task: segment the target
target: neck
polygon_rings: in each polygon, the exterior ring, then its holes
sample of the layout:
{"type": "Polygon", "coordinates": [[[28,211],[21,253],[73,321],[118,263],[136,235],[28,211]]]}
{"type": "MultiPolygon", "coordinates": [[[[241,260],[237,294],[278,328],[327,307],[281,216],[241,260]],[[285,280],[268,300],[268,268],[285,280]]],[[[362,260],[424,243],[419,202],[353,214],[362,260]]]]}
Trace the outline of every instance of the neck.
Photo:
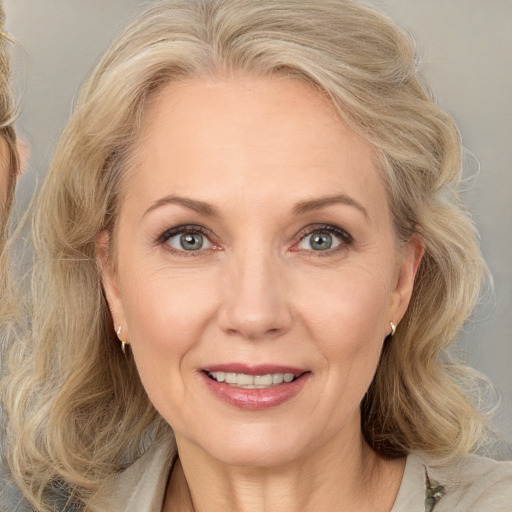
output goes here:
{"type": "Polygon", "coordinates": [[[180,457],[171,475],[163,511],[184,512],[204,512],[215,510],[226,512],[247,512],[256,510],[278,512],[295,512],[299,510],[304,512],[333,511],[340,512],[357,511],[388,512],[393,506],[403,474],[404,460],[389,461],[382,458],[372,451],[360,435],[338,447],[330,443],[296,460],[272,467],[251,467],[227,465],[211,457],[195,445],[178,436],[177,440],[180,457]]]}

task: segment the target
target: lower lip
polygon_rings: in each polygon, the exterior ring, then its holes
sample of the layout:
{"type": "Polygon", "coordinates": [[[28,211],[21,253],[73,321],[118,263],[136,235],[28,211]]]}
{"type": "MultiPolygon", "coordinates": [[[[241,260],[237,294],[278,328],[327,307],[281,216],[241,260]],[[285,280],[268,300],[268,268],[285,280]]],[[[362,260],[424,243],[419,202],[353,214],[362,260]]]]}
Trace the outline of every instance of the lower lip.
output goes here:
{"type": "Polygon", "coordinates": [[[290,383],[284,383],[271,387],[263,389],[249,389],[236,387],[225,383],[221,383],[211,379],[206,374],[202,373],[200,375],[211,392],[220,399],[228,404],[242,409],[259,410],[267,409],[278,406],[288,401],[297,395],[308,380],[310,373],[305,373],[290,383]]]}

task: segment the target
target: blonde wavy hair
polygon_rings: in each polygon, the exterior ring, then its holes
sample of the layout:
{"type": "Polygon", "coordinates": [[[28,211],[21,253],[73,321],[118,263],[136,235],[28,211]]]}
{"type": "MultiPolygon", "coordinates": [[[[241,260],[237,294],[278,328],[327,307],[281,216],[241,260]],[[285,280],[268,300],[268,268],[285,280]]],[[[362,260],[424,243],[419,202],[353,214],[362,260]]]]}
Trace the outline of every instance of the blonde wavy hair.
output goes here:
{"type": "Polygon", "coordinates": [[[458,131],[450,117],[437,106],[418,75],[414,44],[409,34],[381,13],[350,0],[171,0],[156,3],[134,20],[106,52],[81,91],[73,115],[58,144],[51,167],[35,205],[32,229],[36,258],[32,273],[29,305],[30,329],[20,333],[10,349],[9,372],[3,387],[3,398],[9,421],[9,466],[17,484],[36,510],[52,510],[50,495],[70,494],[75,502],[83,505],[105,477],[120,470],[140,455],[155,436],[172,436],[172,432],[152,406],[140,382],[133,359],[122,355],[103,293],[95,252],[95,237],[102,229],[112,230],[116,222],[125,172],[137,140],[146,104],[166,84],[187,77],[237,73],[286,76],[305,81],[329,97],[340,116],[372,145],[380,160],[398,245],[415,234],[422,239],[426,251],[420,266],[410,307],[395,336],[386,342],[375,378],[361,406],[364,436],[371,447],[388,458],[415,452],[446,460],[471,452],[483,437],[487,425],[469,397],[473,380],[470,370],[451,361],[447,351],[478,299],[485,270],[473,224],[458,198],[462,154],[458,131]]]}

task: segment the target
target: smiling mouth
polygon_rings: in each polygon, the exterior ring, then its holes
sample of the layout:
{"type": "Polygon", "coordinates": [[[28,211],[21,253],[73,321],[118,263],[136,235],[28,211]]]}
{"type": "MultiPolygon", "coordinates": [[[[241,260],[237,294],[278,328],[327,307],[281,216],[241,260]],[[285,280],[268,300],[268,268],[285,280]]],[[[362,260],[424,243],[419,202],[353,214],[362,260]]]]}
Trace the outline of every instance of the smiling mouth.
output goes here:
{"type": "Polygon", "coordinates": [[[301,376],[301,374],[285,373],[272,373],[261,375],[250,375],[242,373],[234,373],[219,371],[206,371],[205,373],[210,379],[219,383],[227,384],[233,387],[248,389],[266,389],[278,386],[283,384],[290,383],[294,381],[301,376]]]}

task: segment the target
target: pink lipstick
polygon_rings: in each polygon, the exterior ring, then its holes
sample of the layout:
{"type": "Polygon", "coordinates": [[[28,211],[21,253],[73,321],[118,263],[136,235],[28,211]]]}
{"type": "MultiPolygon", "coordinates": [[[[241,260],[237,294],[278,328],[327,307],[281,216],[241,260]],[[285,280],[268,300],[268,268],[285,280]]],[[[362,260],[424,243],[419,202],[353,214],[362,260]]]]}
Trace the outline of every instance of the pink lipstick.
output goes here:
{"type": "Polygon", "coordinates": [[[299,368],[280,365],[250,365],[238,363],[225,364],[209,366],[201,370],[200,375],[207,387],[216,397],[233,406],[245,409],[260,410],[278,406],[291,399],[299,393],[311,375],[309,371],[299,368]]]}

